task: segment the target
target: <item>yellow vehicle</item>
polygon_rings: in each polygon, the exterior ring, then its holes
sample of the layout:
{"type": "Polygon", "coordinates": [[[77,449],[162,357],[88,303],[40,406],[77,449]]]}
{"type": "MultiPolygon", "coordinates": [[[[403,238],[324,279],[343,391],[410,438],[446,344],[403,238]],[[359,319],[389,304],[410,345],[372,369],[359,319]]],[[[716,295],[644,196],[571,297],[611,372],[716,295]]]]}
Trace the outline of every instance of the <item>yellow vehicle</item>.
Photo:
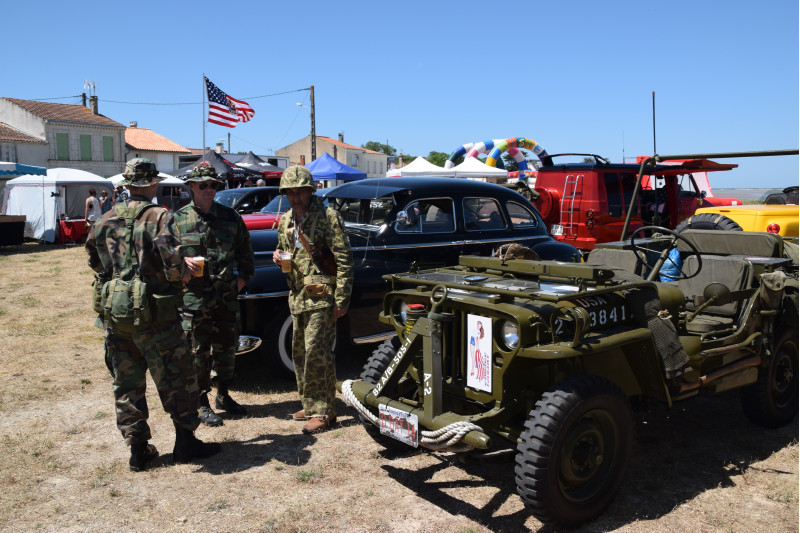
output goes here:
{"type": "Polygon", "coordinates": [[[798,186],[785,188],[783,192],[769,195],[765,200],[764,204],[728,206],[713,207],[697,209],[695,216],[705,214],[720,214],[734,221],[745,231],[768,232],[778,234],[785,237],[799,237],[798,226],[800,212],[798,202],[798,186]]]}

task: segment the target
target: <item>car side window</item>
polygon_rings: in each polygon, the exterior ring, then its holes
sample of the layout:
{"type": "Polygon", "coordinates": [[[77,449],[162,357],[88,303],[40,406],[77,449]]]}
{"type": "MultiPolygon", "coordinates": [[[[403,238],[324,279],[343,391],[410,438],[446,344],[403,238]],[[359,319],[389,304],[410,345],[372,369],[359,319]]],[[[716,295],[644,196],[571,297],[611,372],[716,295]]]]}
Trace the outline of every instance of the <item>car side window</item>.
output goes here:
{"type": "Polygon", "coordinates": [[[521,204],[514,202],[508,202],[506,206],[513,228],[533,228],[538,226],[539,222],[535,214],[521,204]]]}
{"type": "Polygon", "coordinates": [[[501,230],[506,228],[506,224],[499,204],[495,198],[475,197],[468,197],[463,199],[462,206],[463,206],[464,226],[467,231],[501,230]]]}
{"type": "Polygon", "coordinates": [[[446,198],[418,200],[409,204],[402,210],[407,216],[399,216],[395,224],[395,231],[399,233],[419,233],[426,234],[454,232],[455,228],[454,206],[452,199],[446,198]]]}

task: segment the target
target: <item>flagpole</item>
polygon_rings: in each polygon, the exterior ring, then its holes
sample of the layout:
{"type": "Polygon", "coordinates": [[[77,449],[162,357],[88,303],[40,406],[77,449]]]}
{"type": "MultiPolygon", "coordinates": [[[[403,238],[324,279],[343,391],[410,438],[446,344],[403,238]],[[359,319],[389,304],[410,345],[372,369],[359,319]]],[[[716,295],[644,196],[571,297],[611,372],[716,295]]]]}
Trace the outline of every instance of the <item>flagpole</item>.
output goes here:
{"type": "Polygon", "coordinates": [[[202,79],[202,86],[203,84],[202,92],[202,96],[201,117],[202,123],[203,137],[201,149],[201,159],[202,161],[205,153],[205,142],[206,125],[205,121],[206,91],[205,76],[203,72],[202,79]]]}

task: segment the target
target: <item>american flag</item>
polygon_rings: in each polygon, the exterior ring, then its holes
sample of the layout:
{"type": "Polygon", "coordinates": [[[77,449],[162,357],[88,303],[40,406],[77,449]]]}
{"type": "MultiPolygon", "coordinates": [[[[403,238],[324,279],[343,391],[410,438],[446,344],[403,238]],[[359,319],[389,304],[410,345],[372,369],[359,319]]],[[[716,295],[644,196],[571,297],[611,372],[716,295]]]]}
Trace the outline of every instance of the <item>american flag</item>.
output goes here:
{"type": "Polygon", "coordinates": [[[243,101],[235,99],[226,94],[222,91],[207,78],[204,79],[206,83],[209,107],[208,122],[232,128],[236,126],[238,122],[248,122],[254,115],[254,110],[250,105],[243,101]]]}

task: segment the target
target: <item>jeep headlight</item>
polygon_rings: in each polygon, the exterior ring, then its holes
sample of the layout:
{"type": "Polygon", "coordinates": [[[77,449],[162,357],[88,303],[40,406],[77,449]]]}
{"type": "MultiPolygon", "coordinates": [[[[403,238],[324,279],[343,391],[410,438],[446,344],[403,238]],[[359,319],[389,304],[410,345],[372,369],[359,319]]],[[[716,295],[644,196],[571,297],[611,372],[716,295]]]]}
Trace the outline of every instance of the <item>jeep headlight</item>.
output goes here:
{"type": "Polygon", "coordinates": [[[503,343],[509,351],[516,349],[519,343],[519,330],[517,324],[509,320],[505,320],[501,323],[500,330],[503,343]]]}

